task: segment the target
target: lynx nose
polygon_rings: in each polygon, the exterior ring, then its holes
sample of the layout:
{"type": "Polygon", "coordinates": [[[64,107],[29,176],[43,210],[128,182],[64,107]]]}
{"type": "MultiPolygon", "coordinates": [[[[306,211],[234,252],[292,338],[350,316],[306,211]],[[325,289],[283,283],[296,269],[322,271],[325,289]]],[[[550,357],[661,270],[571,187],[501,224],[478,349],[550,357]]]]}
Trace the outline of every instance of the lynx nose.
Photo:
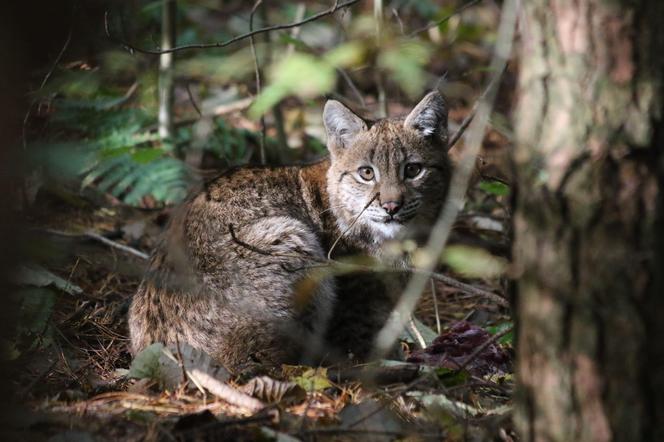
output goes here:
{"type": "Polygon", "coordinates": [[[382,208],[391,216],[397,213],[401,207],[401,203],[396,201],[387,201],[389,202],[382,203],[382,208]]]}

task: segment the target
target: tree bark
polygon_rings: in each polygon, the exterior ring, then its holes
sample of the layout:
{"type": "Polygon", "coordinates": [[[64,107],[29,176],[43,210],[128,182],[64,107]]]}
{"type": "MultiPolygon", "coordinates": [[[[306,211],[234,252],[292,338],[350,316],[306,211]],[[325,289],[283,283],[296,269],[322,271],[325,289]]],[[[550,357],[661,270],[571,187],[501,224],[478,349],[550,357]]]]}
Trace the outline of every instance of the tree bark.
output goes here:
{"type": "Polygon", "coordinates": [[[661,128],[663,94],[664,2],[660,0],[530,0],[522,1],[520,71],[515,118],[516,138],[514,162],[517,179],[515,227],[515,269],[519,272],[515,301],[518,331],[516,421],[522,440],[553,441],[630,441],[663,440],[664,352],[664,321],[658,318],[664,311],[664,224],[663,220],[664,160],[664,133],[661,128]]]}

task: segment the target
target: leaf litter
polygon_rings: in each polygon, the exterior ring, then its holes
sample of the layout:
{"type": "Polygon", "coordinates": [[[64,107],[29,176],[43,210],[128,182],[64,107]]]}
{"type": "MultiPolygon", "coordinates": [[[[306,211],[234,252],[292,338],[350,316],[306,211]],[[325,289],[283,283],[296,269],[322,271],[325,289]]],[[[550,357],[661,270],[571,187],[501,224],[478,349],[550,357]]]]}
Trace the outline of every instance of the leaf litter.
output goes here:
{"type": "MultiPolygon", "coordinates": [[[[460,371],[458,366],[493,334],[504,330],[509,317],[503,308],[438,282],[424,295],[411,324],[400,339],[403,360],[356,366],[262,368],[246,373],[231,374],[205,354],[182,343],[179,347],[153,344],[132,360],[128,352],[126,316],[130,298],[139,283],[144,261],[81,237],[62,237],[45,232],[42,238],[54,244],[56,259],[48,257],[20,272],[16,281],[21,290],[46,290],[52,292],[34,312],[36,328],[49,326],[51,338],[40,343],[43,352],[26,345],[19,357],[26,368],[16,381],[23,386],[23,399],[44,421],[26,429],[46,435],[63,434],[57,416],[72,415],[69,431],[79,431],[98,440],[141,440],[156,431],[172,434],[183,440],[193,437],[283,440],[307,440],[315,438],[386,440],[413,437],[423,440],[461,440],[469,427],[486,436],[495,434],[495,427],[484,427],[484,418],[509,415],[511,399],[511,349],[506,337],[489,345],[460,371]],[[442,324],[442,334],[436,334],[437,322],[442,324]]],[[[156,238],[144,237],[155,232],[156,214],[135,211],[128,217],[124,209],[99,211],[76,220],[84,229],[108,234],[110,228],[122,232],[123,223],[147,226],[142,232],[128,228],[126,240],[134,244],[153,244],[156,238]]],[[[471,280],[467,281],[501,293],[494,279],[471,280]]],[[[500,425],[509,429],[503,418],[500,425]]]]}

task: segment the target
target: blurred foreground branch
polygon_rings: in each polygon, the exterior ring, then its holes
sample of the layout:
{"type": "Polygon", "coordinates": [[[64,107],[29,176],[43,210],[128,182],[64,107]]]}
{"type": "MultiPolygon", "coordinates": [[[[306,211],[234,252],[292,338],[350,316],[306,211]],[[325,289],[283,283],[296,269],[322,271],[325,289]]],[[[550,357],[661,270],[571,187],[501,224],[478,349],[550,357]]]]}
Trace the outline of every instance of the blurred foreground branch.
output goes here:
{"type": "MultiPolygon", "coordinates": [[[[489,82],[493,85],[480,102],[470,131],[466,136],[466,147],[453,176],[448,196],[440,216],[433,228],[426,246],[414,253],[413,262],[416,269],[393,312],[388,322],[378,334],[372,356],[375,360],[382,358],[390,349],[405,326],[416,306],[429,277],[427,274],[433,271],[445,246],[453,223],[459,211],[462,207],[469,180],[479,152],[497,91],[498,82],[493,79],[489,82]]],[[[494,77],[500,77],[506,64],[511,51],[517,16],[516,0],[507,0],[504,5],[493,58],[490,67],[494,77]]]]}

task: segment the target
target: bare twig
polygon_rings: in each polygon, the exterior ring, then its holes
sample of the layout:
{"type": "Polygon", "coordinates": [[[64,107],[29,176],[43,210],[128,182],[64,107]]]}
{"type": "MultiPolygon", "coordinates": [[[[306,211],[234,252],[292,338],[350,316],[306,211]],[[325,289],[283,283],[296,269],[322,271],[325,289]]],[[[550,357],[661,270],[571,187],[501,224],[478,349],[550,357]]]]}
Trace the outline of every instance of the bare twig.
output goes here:
{"type": "MultiPolygon", "coordinates": [[[[217,117],[244,110],[250,106],[254,102],[254,97],[246,97],[230,103],[222,104],[207,112],[204,112],[202,116],[211,117],[217,117]]],[[[174,127],[179,127],[188,125],[194,123],[200,119],[200,117],[188,118],[174,121],[174,127]]],[[[146,128],[146,130],[152,132],[158,129],[158,125],[153,125],[146,128]]]]}
{"type": "Polygon", "coordinates": [[[421,349],[425,349],[426,347],[426,342],[423,337],[419,330],[417,328],[415,324],[412,315],[409,319],[408,325],[412,334],[416,339],[421,349]]]}
{"type": "Polygon", "coordinates": [[[324,434],[332,435],[337,434],[341,435],[348,434],[348,435],[355,434],[359,435],[390,436],[399,439],[405,438],[409,436],[417,436],[434,438],[438,438],[442,437],[442,433],[428,432],[420,432],[415,430],[411,431],[372,430],[368,429],[363,429],[343,428],[339,427],[335,428],[325,427],[319,427],[317,428],[309,429],[301,431],[298,435],[307,435],[324,434]]]}
{"type": "Polygon", "coordinates": [[[194,369],[188,372],[189,376],[196,379],[199,384],[216,396],[231,404],[244,408],[253,412],[261,411],[265,406],[262,402],[221,382],[207,373],[198,369],[194,369]]]}
{"type": "Polygon", "coordinates": [[[350,0],[343,3],[336,2],[332,7],[299,21],[287,24],[275,25],[262,28],[239,35],[223,42],[184,45],[162,50],[151,50],[137,47],[121,39],[114,36],[110,31],[110,27],[108,17],[109,15],[108,10],[105,14],[104,24],[107,37],[116,42],[122,45],[129,50],[145,54],[154,55],[159,55],[165,53],[175,52],[187,50],[217,48],[222,48],[237,42],[259,34],[279,30],[294,28],[332,14],[341,9],[349,7],[359,2],[361,0],[350,0]]]}
{"type": "MultiPolygon", "coordinates": [[[[495,85],[486,95],[479,105],[472,129],[467,136],[466,148],[453,175],[448,196],[440,216],[433,227],[425,248],[418,250],[414,257],[415,271],[387,323],[378,334],[372,354],[372,358],[379,359],[388,352],[398,337],[416,306],[431,273],[435,267],[448,239],[451,228],[458,213],[462,207],[469,180],[482,142],[496,94],[495,85]]],[[[495,49],[490,68],[494,76],[501,76],[511,51],[517,15],[515,0],[509,0],[504,3],[495,49]]],[[[491,83],[497,85],[497,81],[492,79],[491,83]]]]}
{"type": "MultiPolygon", "coordinates": [[[[493,76],[490,82],[480,96],[476,101],[471,110],[462,122],[456,132],[453,134],[448,143],[448,149],[454,146],[458,140],[459,140],[474,118],[480,103],[484,100],[487,94],[491,90],[493,90],[496,85],[495,83],[499,81],[502,76],[502,71],[501,75],[493,76]]],[[[503,66],[503,72],[506,68],[506,66],[503,66]]]]}
{"type": "Polygon", "coordinates": [[[366,104],[364,98],[359,90],[348,73],[343,69],[337,66],[336,71],[339,73],[355,96],[359,103],[362,107],[362,109],[366,109],[366,104]]]}
{"type": "Polygon", "coordinates": [[[190,84],[191,83],[187,83],[186,85],[186,89],[188,94],[189,99],[193,107],[197,113],[200,119],[203,115],[200,108],[196,102],[191,91],[190,84]]]}
{"type": "MultiPolygon", "coordinates": [[[[53,63],[51,67],[42,80],[38,91],[43,89],[54,72],[60,62],[66,51],[71,41],[72,35],[72,27],[70,27],[67,37],[64,44],[53,63]]],[[[37,99],[33,99],[29,105],[23,120],[22,127],[22,144],[24,149],[27,148],[27,126],[31,113],[33,107],[36,100],[37,99]]]]}
{"type": "Polygon", "coordinates": [[[187,382],[187,377],[184,360],[181,350],[177,333],[176,336],[176,348],[179,361],[178,362],[179,367],[180,365],[182,377],[182,381],[181,381],[183,385],[187,382]]]}
{"type": "Polygon", "coordinates": [[[447,16],[435,22],[432,22],[426,25],[411,32],[407,37],[412,37],[422,32],[426,31],[430,29],[438,26],[447,21],[456,15],[482,1],[483,0],[472,0],[457,9],[447,16]]]}
{"type": "Polygon", "coordinates": [[[228,226],[231,237],[234,242],[239,245],[251,251],[262,255],[269,256],[277,256],[269,251],[265,251],[259,248],[245,242],[237,238],[234,228],[233,224],[229,224],[228,226]]]}
{"type": "Polygon", "coordinates": [[[70,237],[86,237],[100,242],[112,248],[120,250],[124,252],[145,260],[149,259],[149,255],[136,249],[126,245],[115,242],[97,233],[90,231],[79,233],[59,231],[52,229],[39,229],[45,232],[56,235],[70,237]]]}
{"type": "MultiPolygon", "coordinates": [[[[489,299],[504,307],[510,307],[509,302],[504,298],[498,294],[481,289],[469,284],[464,283],[452,277],[436,272],[425,272],[424,275],[428,275],[432,278],[440,281],[451,287],[456,288],[466,293],[476,296],[489,299]]],[[[411,269],[415,272],[419,271],[416,269],[411,269]]]]}
{"type": "Polygon", "coordinates": [[[401,35],[405,35],[405,31],[404,24],[396,8],[392,8],[392,10],[391,10],[393,15],[397,21],[399,26],[401,35]]]}
{"type": "MultiPolygon", "coordinates": [[[[504,298],[497,294],[460,281],[452,277],[437,272],[424,270],[414,267],[397,267],[380,265],[376,264],[372,265],[359,264],[348,262],[342,262],[331,259],[331,253],[341,238],[349,231],[352,226],[347,227],[343,233],[339,235],[331,247],[327,259],[320,259],[310,256],[282,253],[276,253],[262,249],[253,245],[240,240],[237,236],[233,225],[229,224],[229,232],[233,241],[237,244],[251,251],[265,256],[284,257],[296,258],[300,260],[307,260],[315,264],[310,268],[329,268],[331,272],[339,274],[357,272],[407,272],[420,275],[440,281],[465,293],[470,295],[489,299],[504,307],[510,307],[509,302],[504,298]]],[[[355,223],[365,209],[366,210],[373,200],[366,205],[362,211],[354,220],[355,223]]]]}
{"type": "Polygon", "coordinates": [[[107,238],[99,234],[90,231],[85,233],[84,236],[98,241],[113,248],[123,251],[127,253],[145,260],[149,259],[149,255],[136,249],[126,245],[118,243],[107,238]]]}
{"type": "MultiPolygon", "coordinates": [[[[260,95],[261,91],[261,75],[253,34],[249,38],[252,57],[253,56],[256,87],[256,95],[260,95]]],[[[266,141],[266,126],[264,114],[262,114],[260,118],[261,132],[259,147],[259,158],[260,164],[266,164],[266,159],[265,145],[266,141]]],[[[253,26],[254,16],[258,8],[262,4],[262,0],[257,0],[251,10],[249,18],[249,26],[250,32],[253,31],[253,26]]]]}
{"type": "Polygon", "coordinates": [[[438,334],[440,335],[441,331],[441,324],[439,312],[438,308],[438,304],[436,291],[435,284],[433,278],[429,281],[431,281],[431,290],[433,303],[436,322],[436,329],[438,334]]]}
{"type": "Polygon", "coordinates": [[[476,359],[481,352],[485,350],[488,346],[497,341],[504,336],[513,331],[513,326],[512,326],[494,335],[478,347],[458,366],[457,370],[460,371],[467,367],[469,363],[476,359]]]}
{"type": "Polygon", "coordinates": [[[330,248],[327,255],[327,259],[331,261],[331,256],[333,251],[342,237],[344,237],[354,226],[360,217],[373,202],[375,200],[379,197],[380,193],[376,193],[365,205],[358,215],[354,218],[347,228],[342,232],[340,234],[333,243],[330,248]]]}

